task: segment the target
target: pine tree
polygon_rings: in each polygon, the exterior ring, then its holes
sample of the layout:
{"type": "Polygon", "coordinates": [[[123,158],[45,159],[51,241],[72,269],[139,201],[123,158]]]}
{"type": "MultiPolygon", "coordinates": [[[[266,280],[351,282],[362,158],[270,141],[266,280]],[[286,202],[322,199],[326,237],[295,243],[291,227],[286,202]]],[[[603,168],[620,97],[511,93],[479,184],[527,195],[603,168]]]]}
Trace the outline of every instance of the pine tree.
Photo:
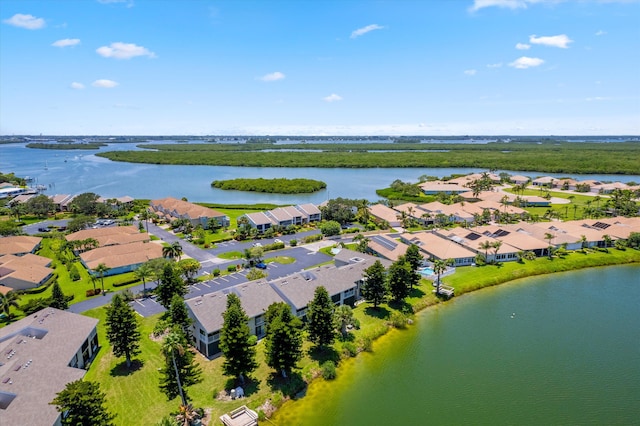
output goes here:
{"type": "Polygon", "coordinates": [[[373,265],[364,270],[364,282],[361,288],[361,292],[366,301],[373,304],[374,308],[377,308],[379,304],[384,303],[389,292],[386,277],[386,270],[380,261],[376,260],[373,265]]]}
{"type": "Polygon", "coordinates": [[[406,260],[408,261],[411,266],[412,270],[415,271],[422,265],[423,257],[418,246],[415,244],[411,244],[407,249],[405,255],[406,260]]]}
{"type": "Polygon", "coordinates": [[[55,405],[57,410],[62,413],[67,413],[62,419],[62,425],[85,426],[111,426],[115,415],[110,414],[105,407],[106,398],[104,393],[100,390],[99,383],[90,381],[77,380],[67,384],[64,390],[58,393],[56,397],[50,404],[55,405]]]}
{"type": "Polygon", "coordinates": [[[400,259],[393,263],[389,268],[388,277],[390,293],[394,301],[399,302],[403,301],[409,295],[409,286],[413,279],[414,273],[410,270],[410,266],[404,259],[400,259]]]}
{"type": "Polygon", "coordinates": [[[56,280],[52,287],[52,293],[50,305],[51,307],[59,309],[64,310],[68,309],[68,303],[66,297],[63,293],[59,284],[56,280]]]}
{"type": "Polygon", "coordinates": [[[230,293],[227,297],[227,308],[223,315],[224,321],[220,336],[220,341],[219,346],[225,357],[223,364],[223,370],[225,375],[237,377],[244,383],[244,376],[254,371],[258,365],[256,361],[256,351],[255,347],[251,345],[249,339],[251,335],[248,323],[248,318],[241,305],[241,302],[237,295],[230,293]]]}
{"type": "Polygon", "coordinates": [[[182,296],[175,294],[171,300],[171,303],[168,312],[169,319],[172,325],[181,327],[184,332],[186,336],[188,341],[190,341],[192,337],[191,329],[190,327],[193,322],[188,313],[188,310],[185,302],[182,296]]]}
{"type": "Polygon", "coordinates": [[[115,294],[112,299],[111,305],[106,308],[107,312],[106,317],[107,338],[112,346],[114,355],[117,357],[125,356],[127,368],[131,367],[131,357],[140,354],[139,344],[141,336],[139,330],[139,326],[135,312],[131,306],[123,300],[119,294],[115,294]]]}
{"type": "Polygon", "coordinates": [[[176,295],[184,296],[187,292],[184,282],[178,270],[174,267],[172,263],[165,263],[156,291],[158,302],[167,309],[169,309],[173,296],[176,295]]]}
{"type": "Polygon", "coordinates": [[[307,325],[308,335],[308,340],[320,347],[330,345],[335,340],[335,331],[333,321],[334,306],[330,297],[325,287],[320,286],[315,289],[314,299],[308,304],[307,317],[308,321],[307,325]]]}
{"type": "Polygon", "coordinates": [[[270,305],[265,316],[266,324],[265,352],[267,365],[280,372],[285,379],[292,368],[296,367],[297,363],[302,357],[302,324],[300,320],[292,314],[289,306],[283,302],[270,305]]]}
{"type": "Polygon", "coordinates": [[[170,401],[177,396],[181,397],[183,405],[187,405],[188,401],[188,397],[185,387],[198,383],[202,380],[202,374],[200,369],[194,362],[194,354],[190,349],[185,335],[181,328],[174,326],[170,333],[165,337],[162,348],[165,359],[165,363],[161,370],[161,375],[160,388],[165,394],[170,401]]]}

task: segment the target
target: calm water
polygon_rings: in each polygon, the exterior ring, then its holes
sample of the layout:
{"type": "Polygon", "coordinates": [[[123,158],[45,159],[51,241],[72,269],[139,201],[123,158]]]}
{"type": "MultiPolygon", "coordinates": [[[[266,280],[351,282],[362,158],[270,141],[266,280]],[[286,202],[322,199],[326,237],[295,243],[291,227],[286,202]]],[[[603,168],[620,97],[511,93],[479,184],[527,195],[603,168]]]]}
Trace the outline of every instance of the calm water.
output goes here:
{"type": "MultiPolygon", "coordinates": [[[[375,193],[376,189],[388,187],[395,179],[416,182],[421,174],[441,177],[459,173],[481,172],[486,170],[469,168],[421,169],[387,168],[363,169],[277,168],[245,168],[237,167],[156,165],[115,162],[92,155],[97,151],[66,151],[30,149],[21,144],[0,145],[0,172],[13,172],[20,176],[32,176],[40,184],[47,186],[46,194],[94,192],[106,197],[115,197],[127,195],[137,198],[187,197],[189,201],[212,202],[227,204],[242,203],[263,203],[290,204],[311,202],[320,203],[330,198],[364,198],[374,202],[380,198],[375,193]],[[284,177],[317,179],[327,183],[327,189],[313,194],[298,195],[259,194],[235,191],[227,191],[211,188],[210,183],[214,180],[257,177],[272,178],[284,177]]],[[[584,175],[583,179],[615,180],[640,182],[640,176],[584,175]]],[[[135,143],[111,144],[101,150],[135,150],[135,143]]],[[[538,175],[513,170],[512,174],[538,175]]],[[[562,175],[550,174],[557,177],[562,175]]]]}
{"type": "Polygon", "coordinates": [[[331,425],[514,424],[522,425],[573,424],[623,425],[638,424],[640,417],[640,266],[623,266],[587,270],[529,279],[457,298],[445,306],[429,309],[420,316],[415,326],[405,331],[395,331],[374,344],[374,353],[362,355],[338,370],[338,379],[331,383],[318,381],[311,386],[306,396],[281,408],[273,420],[276,425],[331,425]]]}

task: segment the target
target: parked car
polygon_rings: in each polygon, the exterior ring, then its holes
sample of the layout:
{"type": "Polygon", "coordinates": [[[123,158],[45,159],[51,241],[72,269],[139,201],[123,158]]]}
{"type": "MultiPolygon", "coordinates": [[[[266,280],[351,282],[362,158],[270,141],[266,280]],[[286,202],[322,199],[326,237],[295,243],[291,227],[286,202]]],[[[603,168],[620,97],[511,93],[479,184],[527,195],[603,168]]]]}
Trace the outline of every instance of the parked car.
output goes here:
{"type": "Polygon", "coordinates": [[[275,243],[283,243],[283,241],[279,239],[275,239],[274,242],[275,243]]]}
{"type": "Polygon", "coordinates": [[[252,245],[255,247],[262,247],[262,244],[258,242],[257,242],[252,245]]]}
{"type": "Polygon", "coordinates": [[[267,265],[263,262],[259,262],[255,264],[255,267],[261,269],[267,269],[267,265]]]}

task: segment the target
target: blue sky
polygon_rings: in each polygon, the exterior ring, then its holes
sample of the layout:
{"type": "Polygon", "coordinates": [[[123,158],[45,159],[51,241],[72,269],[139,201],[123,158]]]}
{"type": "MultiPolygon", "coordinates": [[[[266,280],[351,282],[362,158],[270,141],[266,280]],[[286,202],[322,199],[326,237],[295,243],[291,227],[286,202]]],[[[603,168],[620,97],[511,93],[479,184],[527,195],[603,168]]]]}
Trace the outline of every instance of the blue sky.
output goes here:
{"type": "Polygon", "coordinates": [[[363,1],[351,0],[229,1],[190,0],[0,0],[0,134],[211,135],[251,134],[304,135],[640,135],[640,0],[423,0],[363,1]]]}

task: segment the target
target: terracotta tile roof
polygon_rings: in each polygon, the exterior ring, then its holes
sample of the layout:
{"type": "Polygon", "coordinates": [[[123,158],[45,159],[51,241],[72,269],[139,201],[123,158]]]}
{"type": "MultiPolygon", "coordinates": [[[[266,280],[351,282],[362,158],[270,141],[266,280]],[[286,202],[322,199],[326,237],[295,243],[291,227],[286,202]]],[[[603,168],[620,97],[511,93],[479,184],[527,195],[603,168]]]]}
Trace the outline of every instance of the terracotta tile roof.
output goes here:
{"type": "Polygon", "coordinates": [[[154,243],[135,242],[129,244],[108,246],[99,248],[82,253],[80,256],[89,269],[95,269],[101,262],[111,269],[130,265],[134,265],[143,263],[149,260],[162,257],[162,246],[154,243]]]}
{"type": "Polygon", "coordinates": [[[15,254],[30,253],[39,245],[43,238],[38,237],[28,236],[8,236],[0,238],[0,255],[11,254],[15,254]]]}

